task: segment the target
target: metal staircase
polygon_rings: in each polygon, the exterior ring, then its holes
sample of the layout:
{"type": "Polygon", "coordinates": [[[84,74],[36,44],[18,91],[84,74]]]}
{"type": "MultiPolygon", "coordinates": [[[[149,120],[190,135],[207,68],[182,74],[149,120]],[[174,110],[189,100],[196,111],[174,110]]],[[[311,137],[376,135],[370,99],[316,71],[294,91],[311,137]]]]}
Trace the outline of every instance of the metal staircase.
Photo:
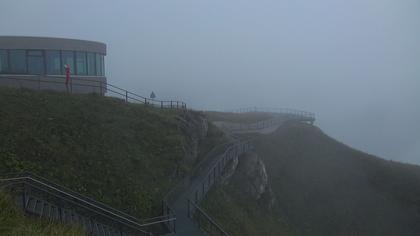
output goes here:
{"type": "Polygon", "coordinates": [[[128,235],[118,229],[101,223],[94,220],[88,217],[83,216],[71,209],[63,208],[33,196],[27,196],[24,208],[27,213],[36,216],[52,220],[52,221],[61,222],[66,224],[79,225],[84,229],[87,234],[101,235],[116,236],[123,236],[128,235]]]}
{"type": "Polygon", "coordinates": [[[75,225],[82,227],[88,235],[109,236],[127,236],[142,235],[150,236],[154,235],[148,230],[152,227],[158,227],[166,234],[175,232],[175,222],[176,218],[171,209],[163,203],[162,215],[148,219],[140,220],[97,201],[81,195],[71,190],[38,176],[28,173],[20,173],[22,174],[6,175],[0,179],[0,186],[8,190],[15,198],[17,205],[23,208],[26,214],[36,217],[47,219],[51,221],[75,225]]]}

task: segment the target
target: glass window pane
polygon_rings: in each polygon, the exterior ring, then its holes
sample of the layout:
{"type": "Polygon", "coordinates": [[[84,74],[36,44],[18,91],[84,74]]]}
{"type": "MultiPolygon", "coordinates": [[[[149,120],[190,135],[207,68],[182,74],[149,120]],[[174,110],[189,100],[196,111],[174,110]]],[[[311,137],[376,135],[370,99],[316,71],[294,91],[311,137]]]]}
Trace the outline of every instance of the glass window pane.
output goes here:
{"type": "Polygon", "coordinates": [[[88,75],[94,75],[96,74],[95,63],[95,54],[93,53],[87,53],[87,63],[88,75]]]}
{"type": "Polygon", "coordinates": [[[28,59],[27,57],[28,67],[28,73],[31,74],[44,74],[44,62],[43,51],[39,50],[29,50],[27,51],[28,59]]]}
{"type": "MultiPolygon", "coordinates": [[[[68,65],[70,68],[70,73],[73,74],[75,70],[74,69],[74,52],[72,51],[62,51],[62,60],[63,66],[68,65]]],[[[64,68],[63,71],[62,69],[63,73],[64,73],[64,68]]]]}
{"type": "Polygon", "coordinates": [[[62,69],[60,55],[60,51],[56,50],[49,50],[47,51],[46,52],[47,70],[47,74],[54,75],[58,75],[62,73],[62,69]]]}
{"type": "Polygon", "coordinates": [[[97,68],[96,74],[97,76],[101,76],[102,75],[101,68],[101,56],[100,54],[96,54],[96,70],[97,68]]]}
{"type": "Polygon", "coordinates": [[[27,53],[28,56],[43,56],[43,52],[40,50],[28,50],[27,53]]]}
{"type": "Polygon", "coordinates": [[[101,55],[100,60],[101,58],[101,75],[104,76],[105,75],[104,62],[104,55],[101,55]]]}
{"type": "Polygon", "coordinates": [[[7,73],[9,71],[8,64],[8,57],[7,50],[0,50],[0,73],[7,73]]]}
{"type": "Polygon", "coordinates": [[[25,50],[10,50],[9,52],[10,62],[9,69],[10,67],[10,72],[15,73],[26,73],[26,54],[25,50]]]}
{"type": "Polygon", "coordinates": [[[77,74],[80,75],[86,75],[87,73],[87,68],[86,63],[87,65],[86,58],[86,53],[84,52],[76,52],[76,62],[77,74]]]}

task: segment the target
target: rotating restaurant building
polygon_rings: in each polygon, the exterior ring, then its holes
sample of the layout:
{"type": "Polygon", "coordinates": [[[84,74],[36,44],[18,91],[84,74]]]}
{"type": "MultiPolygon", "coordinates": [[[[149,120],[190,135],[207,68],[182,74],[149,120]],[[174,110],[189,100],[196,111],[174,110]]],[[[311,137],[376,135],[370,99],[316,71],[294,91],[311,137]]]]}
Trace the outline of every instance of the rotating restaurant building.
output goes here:
{"type": "Polygon", "coordinates": [[[6,36],[0,36],[0,86],[34,89],[42,89],[64,91],[70,91],[76,93],[97,93],[104,94],[106,90],[106,82],[104,62],[104,58],[106,54],[106,45],[103,43],[91,41],[73,39],[38,37],[6,36]],[[66,64],[70,69],[70,79],[66,83],[66,73],[65,68],[66,64]]]}

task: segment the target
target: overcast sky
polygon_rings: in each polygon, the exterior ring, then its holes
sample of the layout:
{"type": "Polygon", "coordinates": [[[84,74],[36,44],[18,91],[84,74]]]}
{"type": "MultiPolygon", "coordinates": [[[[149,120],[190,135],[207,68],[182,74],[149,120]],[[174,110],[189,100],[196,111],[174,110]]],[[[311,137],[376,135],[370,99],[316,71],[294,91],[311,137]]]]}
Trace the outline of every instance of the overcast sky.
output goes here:
{"type": "Polygon", "coordinates": [[[107,44],[106,71],[109,82],[145,95],[153,90],[159,98],[176,98],[186,101],[190,107],[201,109],[226,109],[252,106],[267,107],[287,107],[312,111],[317,114],[317,124],[328,134],[349,145],[384,158],[420,164],[420,0],[320,0],[316,1],[300,0],[260,0],[256,1],[224,0],[168,0],[96,1],[76,0],[67,1],[51,0],[0,0],[0,35],[16,35],[66,37],[100,41],[107,44]]]}

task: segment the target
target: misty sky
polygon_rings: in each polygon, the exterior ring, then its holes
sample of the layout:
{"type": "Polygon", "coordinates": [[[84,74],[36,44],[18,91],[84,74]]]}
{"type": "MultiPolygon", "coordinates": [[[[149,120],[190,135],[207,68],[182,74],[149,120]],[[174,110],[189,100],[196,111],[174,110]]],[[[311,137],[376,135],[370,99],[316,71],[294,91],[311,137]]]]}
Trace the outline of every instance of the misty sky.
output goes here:
{"type": "Polygon", "coordinates": [[[253,106],[266,107],[287,107],[312,111],[317,114],[317,124],[328,134],[349,145],[384,158],[420,164],[420,0],[320,0],[316,1],[298,0],[260,0],[256,1],[202,0],[168,0],[96,1],[74,0],[67,1],[51,0],[0,0],[0,35],[16,35],[66,37],[100,41],[107,44],[106,73],[109,82],[145,95],[153,90],[159,98],[176,98],[186,101],[190,107],[198,109],[227,109],[253,106]]]}

